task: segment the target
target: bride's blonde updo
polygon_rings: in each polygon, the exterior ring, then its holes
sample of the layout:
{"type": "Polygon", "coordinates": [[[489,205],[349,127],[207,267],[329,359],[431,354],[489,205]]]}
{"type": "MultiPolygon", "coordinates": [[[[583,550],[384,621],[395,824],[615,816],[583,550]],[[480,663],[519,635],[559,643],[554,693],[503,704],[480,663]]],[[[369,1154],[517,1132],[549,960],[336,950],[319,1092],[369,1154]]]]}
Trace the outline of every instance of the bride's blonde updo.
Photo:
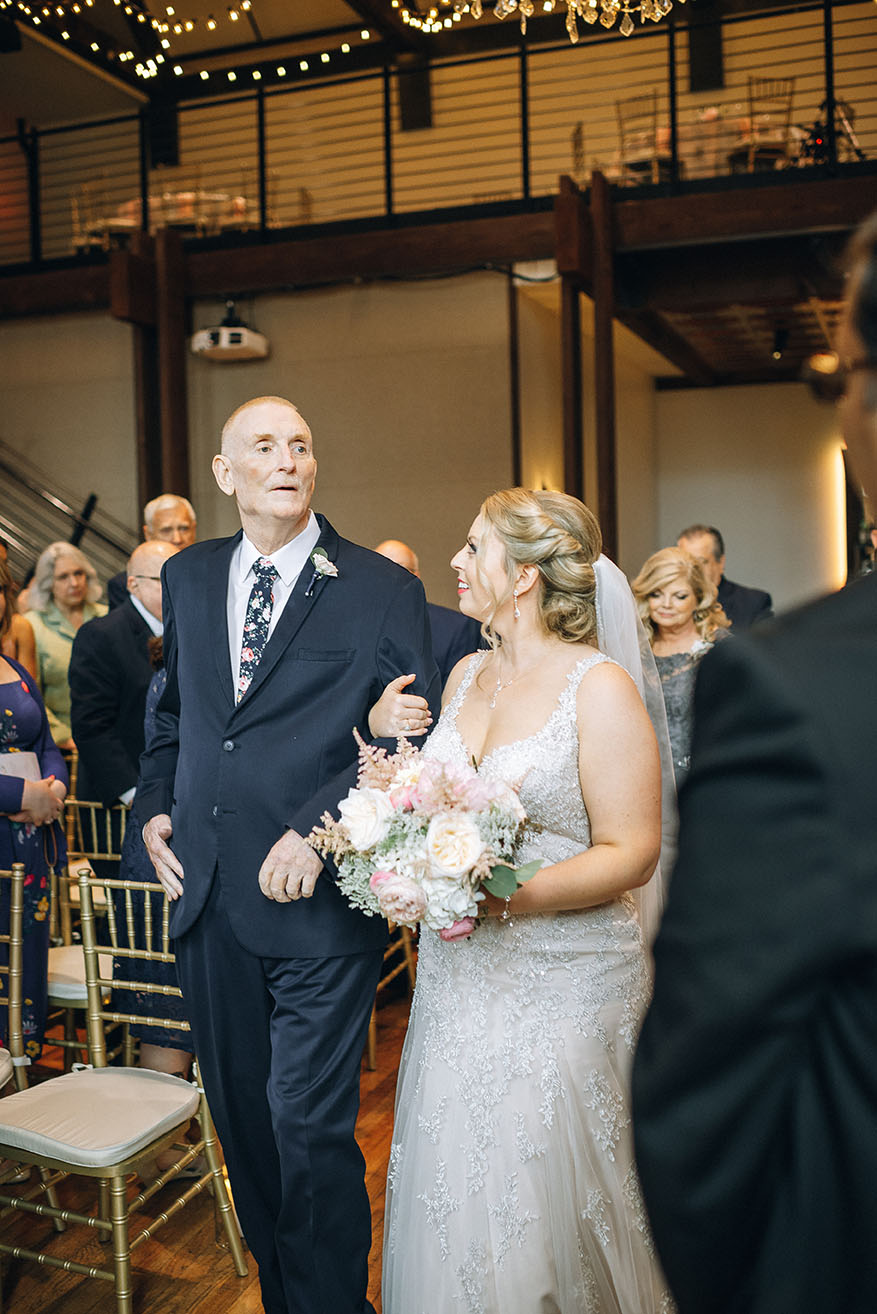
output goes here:
{"type": "Polygon", "coordinates": [[[539,610],[544,630],[566,642],[597,644],[596,581],[593,565],[601,551],[602,541],[600,527],[593,513],[578,499],[564,493],[513,488],[493,494],[482,503],[481,515],[500,541],[505,551],[505,565],[510,581],[506,596],[494,600],[493,615],[513,594],[512,580],[517,566],[534,565],[539,571],[539,610]]]}

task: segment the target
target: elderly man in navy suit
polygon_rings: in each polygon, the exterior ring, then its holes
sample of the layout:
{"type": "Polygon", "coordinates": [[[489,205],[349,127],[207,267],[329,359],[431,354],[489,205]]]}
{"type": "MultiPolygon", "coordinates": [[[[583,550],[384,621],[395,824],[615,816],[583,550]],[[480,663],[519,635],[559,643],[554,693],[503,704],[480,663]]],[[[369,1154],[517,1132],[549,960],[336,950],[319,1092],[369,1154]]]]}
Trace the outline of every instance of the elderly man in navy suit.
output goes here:
{"type": "MultiPolygon", "coordinates": [[[[680,796],[679,854],[655,951],[654,999],[644,1023],[634,1068],[634,1125],[640,1174],[660,1257],[682,1314],[873,1314],[877,1285],[877,1249],[874,1245],[874,1183],[877,1178],[877,815],[874,803],[874,765],[877,740],[877,573],[706,655],[698,676],[691,772],[680,796]]],[[[877,214],[853,242],[849,314],[839,333],[838,357],[820,357],[818,378],[842,395],[843,429],[853,466],[866,491],[877,497],[877,214]]]]}
{"type": "Polygon", "coordinates": [[[175,903],[172,922],[179,973],[201,1071],[225,1153],[244,1235],[259,1264],[263,1304],[268,1314],[361,1314],[372,1309],[366,1297],[370,1223],[362,1156],[354,1139],[360,1060],[386,939],[386,923],[351,908],[303,836],[356,780],[355,725],[367,734],[368,712],[389,682],[414,672],[414,689],[437,710],[438,690],[422,585],[376,554],[340,538],[328,522],[310,511],[317,469],[310,429],[296,408],[283,398],[263,397],[243,405],[227,420],[213,468],[221,491],[236,498],[243,531],[232,538],[195,544],[163,572],[167,689],[158,709],[156,738],[143,759],[137,806],[157,876],[175,903]]]}
{"type": "Polygon", "coordinates": [[[724,574],[725,558],[725,548],[723,538],[719,530],[712,526],[695,524],[682,531],[677,540],[677,545],[699,561],[709,582],[717,591],[718,600],[732,624],[735,634],[750,627],[754,624],[773,616],[771,595],[763,590],[738,584],[726,578],[724,574]]]}

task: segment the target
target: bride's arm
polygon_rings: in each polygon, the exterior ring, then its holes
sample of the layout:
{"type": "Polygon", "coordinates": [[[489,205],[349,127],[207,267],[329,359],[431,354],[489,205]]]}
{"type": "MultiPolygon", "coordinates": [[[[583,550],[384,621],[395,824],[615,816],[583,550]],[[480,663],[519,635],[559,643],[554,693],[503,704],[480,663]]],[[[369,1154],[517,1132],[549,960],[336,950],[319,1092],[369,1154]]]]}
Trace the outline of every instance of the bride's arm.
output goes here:
{"type": "MultiPolygon", "coordinates": [[[[602,664],[586,675],[579,688],[577,715],[580,745],[579,770],[582,794],[591,824],[592,847],[577,856],[542,869],[510,899],[510,911],[522,914],[575,909],[599,905],[630,889],[645,884],[654,872],[660,850],[660,769],[658,751],[650,720],[632,680],[618,666],[602,664]]],[[[491,913],[504,909],[504,902],[490,899],[491,913]]]]}

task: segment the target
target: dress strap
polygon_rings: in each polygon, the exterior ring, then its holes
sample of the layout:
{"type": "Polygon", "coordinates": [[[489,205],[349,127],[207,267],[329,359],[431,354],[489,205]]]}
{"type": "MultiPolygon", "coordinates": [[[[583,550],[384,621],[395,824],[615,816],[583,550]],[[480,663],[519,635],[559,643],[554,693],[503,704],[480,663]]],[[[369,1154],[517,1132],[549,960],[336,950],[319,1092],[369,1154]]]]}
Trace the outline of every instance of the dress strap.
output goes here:
{"type": "Polygon", "coordinates": [[[476,651],[468,657],[466,669],[458,687],[445,710],[445,714],[455,721],[460,708],[471,684],[484,659],[487,655],[487,651],[476,651]]]}
{"type": "Polygon", "coordinates": [[[566,713],[574,717],[576,713],[576,702],[579,686],[586,673],[598,665],[609,662],[613,664],[611,658],[598,651],[586,655],[576,664],[568,674],[566,684],[560,695],[558,702],[561,709],[566,713]]]}

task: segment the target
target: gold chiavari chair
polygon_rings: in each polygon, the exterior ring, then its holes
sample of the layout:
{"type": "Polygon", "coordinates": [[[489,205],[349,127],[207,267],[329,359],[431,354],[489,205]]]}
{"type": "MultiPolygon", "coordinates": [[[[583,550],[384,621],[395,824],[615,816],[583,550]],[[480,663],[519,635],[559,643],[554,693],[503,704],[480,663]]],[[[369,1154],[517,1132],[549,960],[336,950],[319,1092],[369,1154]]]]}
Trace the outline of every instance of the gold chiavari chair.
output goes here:
{"type": "Polygon", "coordinates": [[[383,966],[376,993],[376,1000],[370,1018],[367,1038],[366,1063],[369,1070],[374,1071],[377,1066],[377,1023],[376,1016],[377,1002],[382,992],[403,972],[407,972],[409,992],[413,992],[416,976],[416,957],[412,932],[407,926],[391,925],[390,940],[384,952],[383,966]]]}
{"type": "MultiPolygon", "coordinates": [[[[0,1252],[115,1283],[117,1314],[132,1314],[131,1254],[207,1187],[211,1186],[226,1244],[239,1277],[248,1274],[242,1245],[222,1171],[214,1128],[204,1093],[198,1087],[175,1076],[144,1069],[108,1066],[103,1024],[109,1020],[155,1023],[186,1031],[188,1026],[173,1019],[111,1012],[104,1007],[104,992],[111,983],[100,971],[92,891],[99,882],[106,888],[111,939],[117,922],[112,908],[112,890],[121,891],[129,943],[113,945],[114,956],[132,961],[172,962],[166,905],[158,928],[154,923],[149,895],[155,892],[154,884],[99,879],[84,868],[79,877],[80,909],[88,995],[87,1019],[91,1068],[68,1073],[0,1101],[0,1155],[53,1170],[53,1182],[74,1173],[99,1180],[98,1211],[88,1216],[65,1209],[63,1219],[95,1229],[112,1243],[112,1269],[86,1265],[0,1240],[0,1252]],[[202,1154],[209,1168],[134,1235],[129,1234],[131,1217],[202,1154]],[[183,1137],[193,1116],[198,1119],[201,1140],[183,1146],[183,1153],[173,1166],[150,1181],[130,1200],[127,1178],[183,1137]],[[134,948],[135,943],[151,946],[157,934],[162,948],[134,948]],[[133,895],[142,892],[142,908],[133,895]]],[[[157,1014],[163,998],[180,993],[173,987],[131,982],[116,982],[153,995],[157,1014]]],[[[48,1204],[32,1202],[29,1212],[55,1218],[59,1212],[48,1204]]],[[[0,1197],[0,1201],[15,1209],[15,1197],[0,1197]]]]}

